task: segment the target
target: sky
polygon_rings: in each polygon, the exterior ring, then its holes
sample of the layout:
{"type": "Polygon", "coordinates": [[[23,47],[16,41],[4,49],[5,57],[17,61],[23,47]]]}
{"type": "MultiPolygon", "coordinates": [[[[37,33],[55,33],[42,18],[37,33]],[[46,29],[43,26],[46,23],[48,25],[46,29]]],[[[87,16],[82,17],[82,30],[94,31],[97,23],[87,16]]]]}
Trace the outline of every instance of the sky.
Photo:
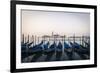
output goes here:
{"type": "Polygon", "coordinates": [[[21,16],[22,20],[21,18],[22,22],[21,21],[22,25],[22,34],[29,35],[27,34],[31,35],[35,35],[39,36],[46,35],[51,35],[52,32],[56,34],[63,35],[74,35],[72,34],[79,35],[89,35],[90,33],[90,14],[88,13],[84,13],[80,12],[82,13],[74,12],[61,12],[57,11],[59,12],[49,11],[43,11],[27,10],[22,10],[22,18],[21,16]]]}

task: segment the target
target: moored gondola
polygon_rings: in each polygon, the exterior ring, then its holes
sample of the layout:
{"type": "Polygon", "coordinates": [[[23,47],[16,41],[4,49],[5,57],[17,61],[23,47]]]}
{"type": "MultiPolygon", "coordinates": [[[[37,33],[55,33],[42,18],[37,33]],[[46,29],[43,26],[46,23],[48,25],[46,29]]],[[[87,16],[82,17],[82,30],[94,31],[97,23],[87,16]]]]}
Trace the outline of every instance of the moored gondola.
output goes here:
{"type": "Polygon", "coordinates": [[[72,52],[73,54],[72,49],[72,47],[65,42],[64,43],[64,50],[69,59],[70,60],[74,59],[72,57],[72,52]]]}
{"type": "Polygon", "coordinates": [[[75,50],[73,51],[80,55],[82,59],[89,59],[89,53],[88,48],[87,50],[85,46],[83,49],[83,46],[75,42],[70,44],[72,45],[73,48],[75,50]]]}
{"type": "Polygon", "coordinates": [[[45,54],[46,52],[47,56],[45,60],[46,61],[52,61],[50,60],[52,56],[57,52],[55,52],[56,50],[56,43],[54,41],[53,44],[52,43],[46,51],[45,49],[45,54]]]}
{"type": "Polygon", "coordinates": [[[61,58],[63,50],[63,46],[61,42],[59,42],[56,48],[56,59],[57,61],[61,60],[61,58]]]}

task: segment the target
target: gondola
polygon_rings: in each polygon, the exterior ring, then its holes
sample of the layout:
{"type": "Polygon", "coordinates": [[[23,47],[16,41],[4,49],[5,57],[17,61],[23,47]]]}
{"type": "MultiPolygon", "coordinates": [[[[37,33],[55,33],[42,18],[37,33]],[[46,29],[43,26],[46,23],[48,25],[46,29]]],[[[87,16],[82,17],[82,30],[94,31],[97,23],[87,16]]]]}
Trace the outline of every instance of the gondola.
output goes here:
{"type": "Polygon", "coordinates": [[[36,62],[39,57],[42,56],[43,52],[43,48],[42,44],[43,46],[43,41],[40,41],[42,42],[32,47],[31,50],[34,55],[33,60],[32,58],[31,62],[36,62]]]}
{"type": "Polygon", "coordinates": [[[48,52],[50,43],[48,42],[45,44],[43,44],[43,49],[44,47],[43,52],[45,54],[49,53],[48,52]]]}
{"type": "Polygon", "coordinates": [[[21,43],[21,59],[24,60],[22,59],[28,56],[28,48],[27,44],[23,43],[21,43]]]}
{"type": "Polygon", "coordinates": [[[90,46],[90,44],[84,41],[84,42],[86,45],[88,49],[90,46]]]}
{"type": "Polygon", "coordinates": [[[83,46],[75,42],[74,45],[75,51],[80,53],[83,54],[88,54],[89,52],[87,48],[88,47],[83,47],[83,46]]]}
{"type": "Polygon", "coordinates": [[[30,48],[33,53],[35,53],[39,52],[39,53],[43,51],[43,47],[42,44],[43,46],[43,41],[40,41],[42,42],[30,48]]]}
{"type": "Polygon", "coordinates": [[[81,56],[82,59],[88,59],[89,57],[89,52],[87,48],[86,50],[85,46],[83,49],[83,46],[75,42],[70,44],[72,45],[73,48],[73,51],[77,53],[81,56]]]}
{"type": "Polygon", "coordinates": [[[62,60],[60,59],[62,55],[63,46],[61,42],[59,42],[56,48],[56,61],[62,60]]]}
{"type": "Polygon", "coordinates": [[[28,41],[24,43],[23,41],[21,44],[21,57],[22,59],[29,56],[30,54],[29,48],[33,42],[29,43],[28,41]]]}
{"type": "Polygon", "coordinates": [[[46,51],[45,49],[45,53],[47,56],[45,60],[46,61],[51,61],[51,57],[55,54],[56,48],[56,43],[54,41],[53,44],[52,43],[46,51]]]}
{"type": "Polygon", "coordinates": [[[50,45],[48,49],[47,48],[46,52],[55,52],[56,47],[56,43],[54,41],[54,43],[50,45]]]}
{"type": "Polygon", "coordinates": [[[64,43],[64,48],[65,52],[71,52],[72,50],[70,45],[68,45],[65,41],[64,43]]]}
{"type": "Polygon", "coordinates": [[[70,61],[71,60],[73,59],[72,56],[73,52],[72,51],[72,47],[65,42],[64,43],[64,50],[70,61]]]}

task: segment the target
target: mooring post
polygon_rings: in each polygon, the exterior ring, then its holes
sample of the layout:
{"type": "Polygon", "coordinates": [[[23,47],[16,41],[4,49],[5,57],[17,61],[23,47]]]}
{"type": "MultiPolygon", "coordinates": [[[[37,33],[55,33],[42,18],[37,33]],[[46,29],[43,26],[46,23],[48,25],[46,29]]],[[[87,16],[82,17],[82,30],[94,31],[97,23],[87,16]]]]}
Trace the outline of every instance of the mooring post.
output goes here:
{"type": "Polygon", "coordinates": [[[35,36],[35,46],[36,44],[36,34],[35,36]]]}
{"type": "Polygon", "coordinates": [[[28,44],[29,42],[29,34],[28,36],[28,44]]]}
{"type": "Polygon", "coordinates": [[[86,47],[84,45],[84,36],[82,36],[82,46],[86,47]]]}
{"type": "Polygon", "coordinates": [[[66,35],[65,37],[65,34],[62,38],[63,46],[62,51],[62,55],[64,59],[64,48],[65,50],[64,45],[66,35]]]}
{"type": "Polygon", "coordinates": [[[24,43],[24,33],[22,36],[23,41],[22,39],[22,43],[24,43]]]}
{"type": "Polygon", "coordinates": [[[26,35],[25,37],[25,44],[26,42],[26,35]]]}
{"type": "MultiPolygon", "coordinates": [[[[43,39],[43,46],[45,43],[45,37],[44,35],[42,41],[43,39]]],[[[43,49],[42,55],[44,55],[44,46],[43,49]]]]}
{"type": "MultiPolygon", "coordinates": [[[[74,33],[73,40],[74,45],[75,43],[75,35],[74,33]]],[[[74,52],[75,48],[74,46],[72,49],[72,52],[74,52]]]]}
{"type": "Polygon", "coordinates": [[[39,45],[39,36],[38,38],[38,42],[37,42],[39,45]]]}
{"type": "Polygon", "coordinates": [[[34,36],[32,35],[33,47],[34,45],[34,36]]]}

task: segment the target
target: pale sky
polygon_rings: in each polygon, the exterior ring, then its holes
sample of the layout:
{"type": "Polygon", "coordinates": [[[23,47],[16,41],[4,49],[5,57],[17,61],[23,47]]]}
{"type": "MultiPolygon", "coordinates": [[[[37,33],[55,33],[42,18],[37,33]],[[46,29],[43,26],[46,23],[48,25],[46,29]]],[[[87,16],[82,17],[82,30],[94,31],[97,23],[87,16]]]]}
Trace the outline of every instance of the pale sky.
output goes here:
{"type": "Polygon", "coordinates": [[[72,34],[79,35],[89,35],[90,33],[90,14],[88,13],[84,13],[68,12],[61,12],[45,11],[38,11],[32,10],[34,11],[30,10],[31,11],[27,10],[22,10],[22,34],[36,35],[38,36],[47,35],[51,35],[52,32],[62,35],[74,35],[72,34]]]}

